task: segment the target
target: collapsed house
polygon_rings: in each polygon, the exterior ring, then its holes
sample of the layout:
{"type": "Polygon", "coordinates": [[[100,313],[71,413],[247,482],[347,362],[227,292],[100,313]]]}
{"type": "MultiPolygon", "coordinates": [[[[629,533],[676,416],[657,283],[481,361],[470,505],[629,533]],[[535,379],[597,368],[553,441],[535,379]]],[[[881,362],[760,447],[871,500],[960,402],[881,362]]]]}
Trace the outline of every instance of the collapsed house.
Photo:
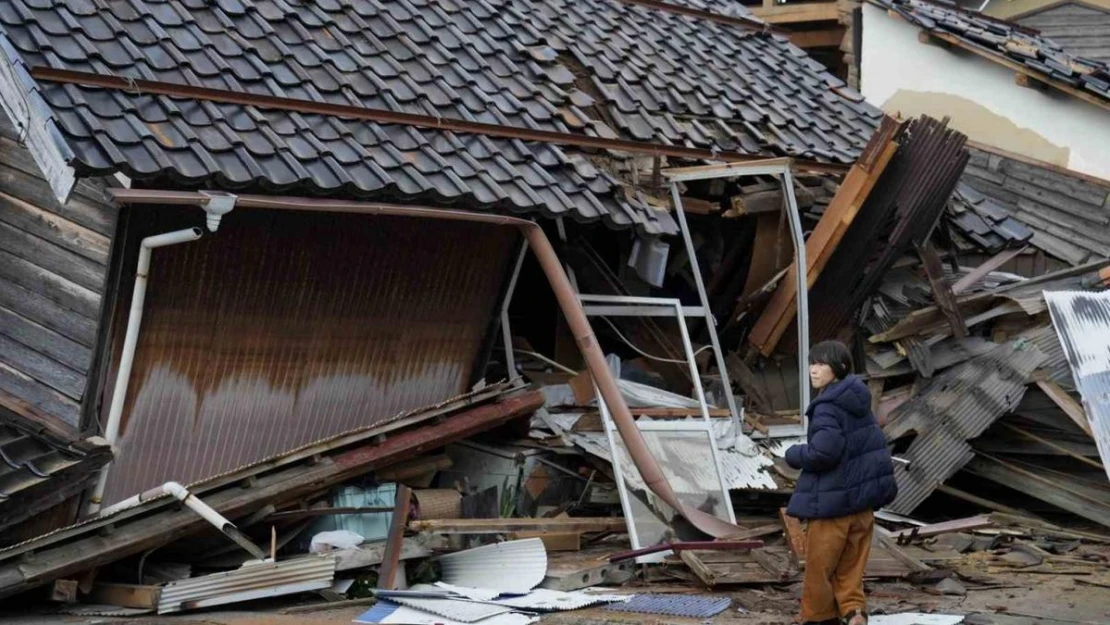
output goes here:
{"type": "MultiPolygon", "coordinates": [[[[567,592],[632,576],[632,564],[682,565],[708,586],[796,580],[800,530],[777,512],[793,478],[779,460],[805,430],[805,350],[810,342],[839,337],[852,345],[898,460],[898,523],[953,499],[1018,517],[987,525],[1028,527],[1033,514],[1063,523],[1105,523],[1099,420],[1078,401],[1071,372],[1079,362],[1050,325],[1048,290],[1101,290],[1110,183],[969,139],[947,120],[890,118],[757,18],[713,2],[186,3],[41,8],[19,0],[0,8],[0,99],[8,119],[0,138],[0,404],[5,438],[0,596],[81,582],[81,597],[161,613],[241,601],[260,589],[278,594],[327,590],[338,574],[375,567],[380,591],[403,586],[405,561],[456,550],[444,536],[498,535],[530,543],[503,548],[625,551],[603,566],[574,567],[542,578],[545,589],[567,592]],[[374,544],[310,558],[300,536],[320,530],[317,518],[353,519],[341,525],[374,544]]],[[[869,576],[903,579],[938,561],[920,549],[881,540],[869,576]]],[[[1041,522],[1030,535],[1098,536],[1041,522]]]]}

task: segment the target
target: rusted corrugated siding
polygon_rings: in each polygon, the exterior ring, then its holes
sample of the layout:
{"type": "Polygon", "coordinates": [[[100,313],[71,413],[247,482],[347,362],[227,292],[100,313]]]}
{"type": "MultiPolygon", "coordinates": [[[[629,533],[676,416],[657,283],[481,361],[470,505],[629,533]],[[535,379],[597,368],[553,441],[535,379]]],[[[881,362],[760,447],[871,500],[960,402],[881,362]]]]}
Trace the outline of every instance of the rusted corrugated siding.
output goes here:
{"type": "MultiPolygon", "coordinates": [[[[481,224],[339,214],[238,211],[225,218],[219,232],[197,242],[155,250],[144,317],[119,448],[105,500],[108,504],[167,480],[194,481],[322,437],[458,394],[466,385],[498,299],[515,232],[481,224]]],[[[133,238],[190,224],[183,213],[147,212],[133,238]]]]}

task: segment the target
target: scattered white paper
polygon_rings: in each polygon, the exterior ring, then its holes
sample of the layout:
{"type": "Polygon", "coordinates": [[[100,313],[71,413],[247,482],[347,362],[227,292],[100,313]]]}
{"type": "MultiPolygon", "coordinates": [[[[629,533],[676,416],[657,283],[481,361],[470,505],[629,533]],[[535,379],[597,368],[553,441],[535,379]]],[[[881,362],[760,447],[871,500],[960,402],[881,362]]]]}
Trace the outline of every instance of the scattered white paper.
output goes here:
{"type": "Polygon", "coordinates": [[[958,625],[964,621],[965,616],[961,615],[932,614],[916,613],[899,613],[901,614],[881,615],[873,615],[869,617],[869,625],[958,625]]]}

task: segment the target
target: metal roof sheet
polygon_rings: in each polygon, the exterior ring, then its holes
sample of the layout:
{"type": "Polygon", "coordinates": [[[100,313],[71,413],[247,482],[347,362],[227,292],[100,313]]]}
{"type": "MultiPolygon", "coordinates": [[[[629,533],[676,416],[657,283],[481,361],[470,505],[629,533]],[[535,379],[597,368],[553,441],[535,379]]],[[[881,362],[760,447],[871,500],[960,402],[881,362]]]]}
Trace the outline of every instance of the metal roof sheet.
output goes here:
{"type": "Polygon", "coordinates": [[[611,611],[628,612],[698,618],[708,618],[716,615],[728,609],[732,600],[728,597],[652,594],[635,595],[629,602],[611,604],[602,608],[611,611]]]}
{"type": "MultiPolygon", "coordinates": [[[[389,599],[405,606],[447,618],[452,620],[471,623],[512,611],[511,607],[462,599],[420,598],[396,596],[389,599]]],[[[434,589],[437,587],[431,586],[416,585],[411,590],[434,589]]]]}
{"type": "Polygon", "coordinates": [[[1058,335],[1083,401],[1084,409],[1104,467],[1110,478],[1110,292],[1057,291],[1045,293],[1054,327],[1058,335]]]}
{"type": "Polygon", "coordinates": [[[1025,338],[1019,338],[1002,345],[988,353],[949,370],[934,379],[920,394],[894,410],[883,431],[891,441],[909,435],[916,436],[902,457],[910,461],[908,467],[901,464],[895,465],[895,475],[899,489],[896,499],[886,508],[896,513],[909,514],[929,496],[938,485],[948,479],[975,456],[967,441],[979,436],[997,419],[1017,406],[1025,392],[1031,373],[1047,359],[1033,342],[1025,338]]]}
{"type": "MultiPolygon", "coordinates": [[[[441,616],[400,605],[389,600],[380,600],[369,610],[354,619],[353,623],[383,623],[405,625],[470,625],[466,622],[447,619],[441,616]]],[[[539,620],[539,617],[509,612],[482,619],[481,625],[528,625],[539,620]]]]}
{"type": "Polygon", "coordinates": [[[266,597],[270,597],[331,587],[335,572],[336,557],[329,555],[315,555],[276,562],[248,562],[238,569],[168,583],[163,587],[158,604],[158,613],[163,614],[188,609],[213,606],[266,597]]]}
{"type": "Polygon", "coordinates": [[[537,537],[523,540],[507,541],[444,555],[440,557],[442,580],[448,584],[494,590],[504,593],[525,594],[537,586],[543,581],[547,568],[547,554],[542,540],[537,537]]]}
{"type": "Polygon", "coordinates": [[[632,595],[618,595],[600,594],[585,592],[571,592],[548,589],[537,588],[522,596],[501,598],[494,601],[499,605],[530,610],[555,611],[563,611],[580,609],[605,603],[621,603],[629,601],[632,595]]]}

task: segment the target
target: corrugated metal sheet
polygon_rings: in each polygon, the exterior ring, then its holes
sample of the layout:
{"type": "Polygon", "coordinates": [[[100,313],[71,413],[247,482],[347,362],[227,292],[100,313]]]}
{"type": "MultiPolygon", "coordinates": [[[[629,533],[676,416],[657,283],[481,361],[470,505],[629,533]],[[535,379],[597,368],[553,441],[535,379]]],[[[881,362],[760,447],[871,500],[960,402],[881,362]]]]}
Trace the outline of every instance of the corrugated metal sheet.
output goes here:
{"type": "Polygon", "coordinates": [[[731,604],[731,599],[726,597],[651,594],[635,595],[629,602],[611,604],[602,608],[611,611],[654,614],[695,618],[708,618],[716,615],[728,609],[731,604]]]}
{"type": "Polygon", "coordinates": [[[1047,357],[1039,368],[1046,373],[1049,379],[1067,389],[1076,389],[1068,361],[1058,336],[1052,326],[1047,323],[1022,332],[1019,336],[1028,339],[1047,357]]]}
{"type": "Polygon", "coordinates": [[[188,609],[221,605],[252,599],[277,596],[330,587],[334,577],[336,561],[334,556],[323,555],[299,558],[278,562],[253,562],[245,564],[239,569],[169,583],[164,586],[159,600],[158,613],[163,614],[188,609]]]}
{"type": "MultiPolygon", "coordinates": [[[[444,617],[452,620],[471,623],[504,613],[513,611],[511,607],[466,600],[402,597],[390,597],[390,600],[408,607],[444,617]]],[[[434,586],[416,585],[411,590],[437,590],[434,586]]]]}
{"type": "Polygon", "coordinates": [[[884,432],[890,441],[911,435],[916,436],[902,457],[910,461],[909,466],[895,464],[895,474],[899,489],[898,497],[887,508],[895,513],[909,514],[931,494],[937,486],[947,480],[975,456],[967,441],[981,435],[994,421],[1017,406],[1023,396],[1031,373],[1045,361],[1045,356],[1029,339],[1019,338],[997,348],[991,352],[947,371],[935,379],[917,396],[893,411],[884,432]]]}
{"type": "MultiPolygon", "coordinates": [[[[219,232],[199,241],[156,250],[117,459],[113,465],[105,502],[111,503],[168,480],[191,482],[377,419],[455,395],[467,387],[500,292],[515,233],[485,225],[389,217],[269,211],[247,211],[227,217],[219,232]]],[[[132,245],[141,235],[169,230],[197,220],[193,213],[152,212],[133,228],[132,245]]]]}
{"type": "Polygon", "coordinates": [[[1066,292],[1045,292],[1054,326],[1058,334],[1082,399],[1087,418],[1104,467],[1110,478],[1110,292],[1066,292]]]}
{"type": "Polygon", "coordinates": [[[494,590],[504,593],[525,594],[537,586],[543,581],[547,568],[547,554],[543,542],[538,537],[524,540],[508,541],[440,556],[442,579],[447,584],[494,590]]]}
{"type": "MultiPolygon", "coordinates": [[[[810,291],[810,333],[813,342],[834,337],[851,319],[866,298],[877,290],[883,277],[896,260],[916,243],[924,242],[934,228],[967,162],[966,136],[946,127],[946,123],[923,116],[910,123],[898,138],[900,147],[868,196],[844,239],[852,243],[838,246],[810,291]]],[[[796,344],[796,333],[789,329],[783,336],[781,348],[786,349],[796,344]]]]}
{"type": "MultiPolygon", "coordinates": [[[[371,609],[354,619],[353,623],[413,625],[469,625],[465,622],[447,619],[445,617],[403,606],[388,600],[380,600],[371,609]]],[[[539,617],[530,616],[516,613],[504,613],[481,620],[481,625],[528,625],[539,620],[539,617]]]]}

